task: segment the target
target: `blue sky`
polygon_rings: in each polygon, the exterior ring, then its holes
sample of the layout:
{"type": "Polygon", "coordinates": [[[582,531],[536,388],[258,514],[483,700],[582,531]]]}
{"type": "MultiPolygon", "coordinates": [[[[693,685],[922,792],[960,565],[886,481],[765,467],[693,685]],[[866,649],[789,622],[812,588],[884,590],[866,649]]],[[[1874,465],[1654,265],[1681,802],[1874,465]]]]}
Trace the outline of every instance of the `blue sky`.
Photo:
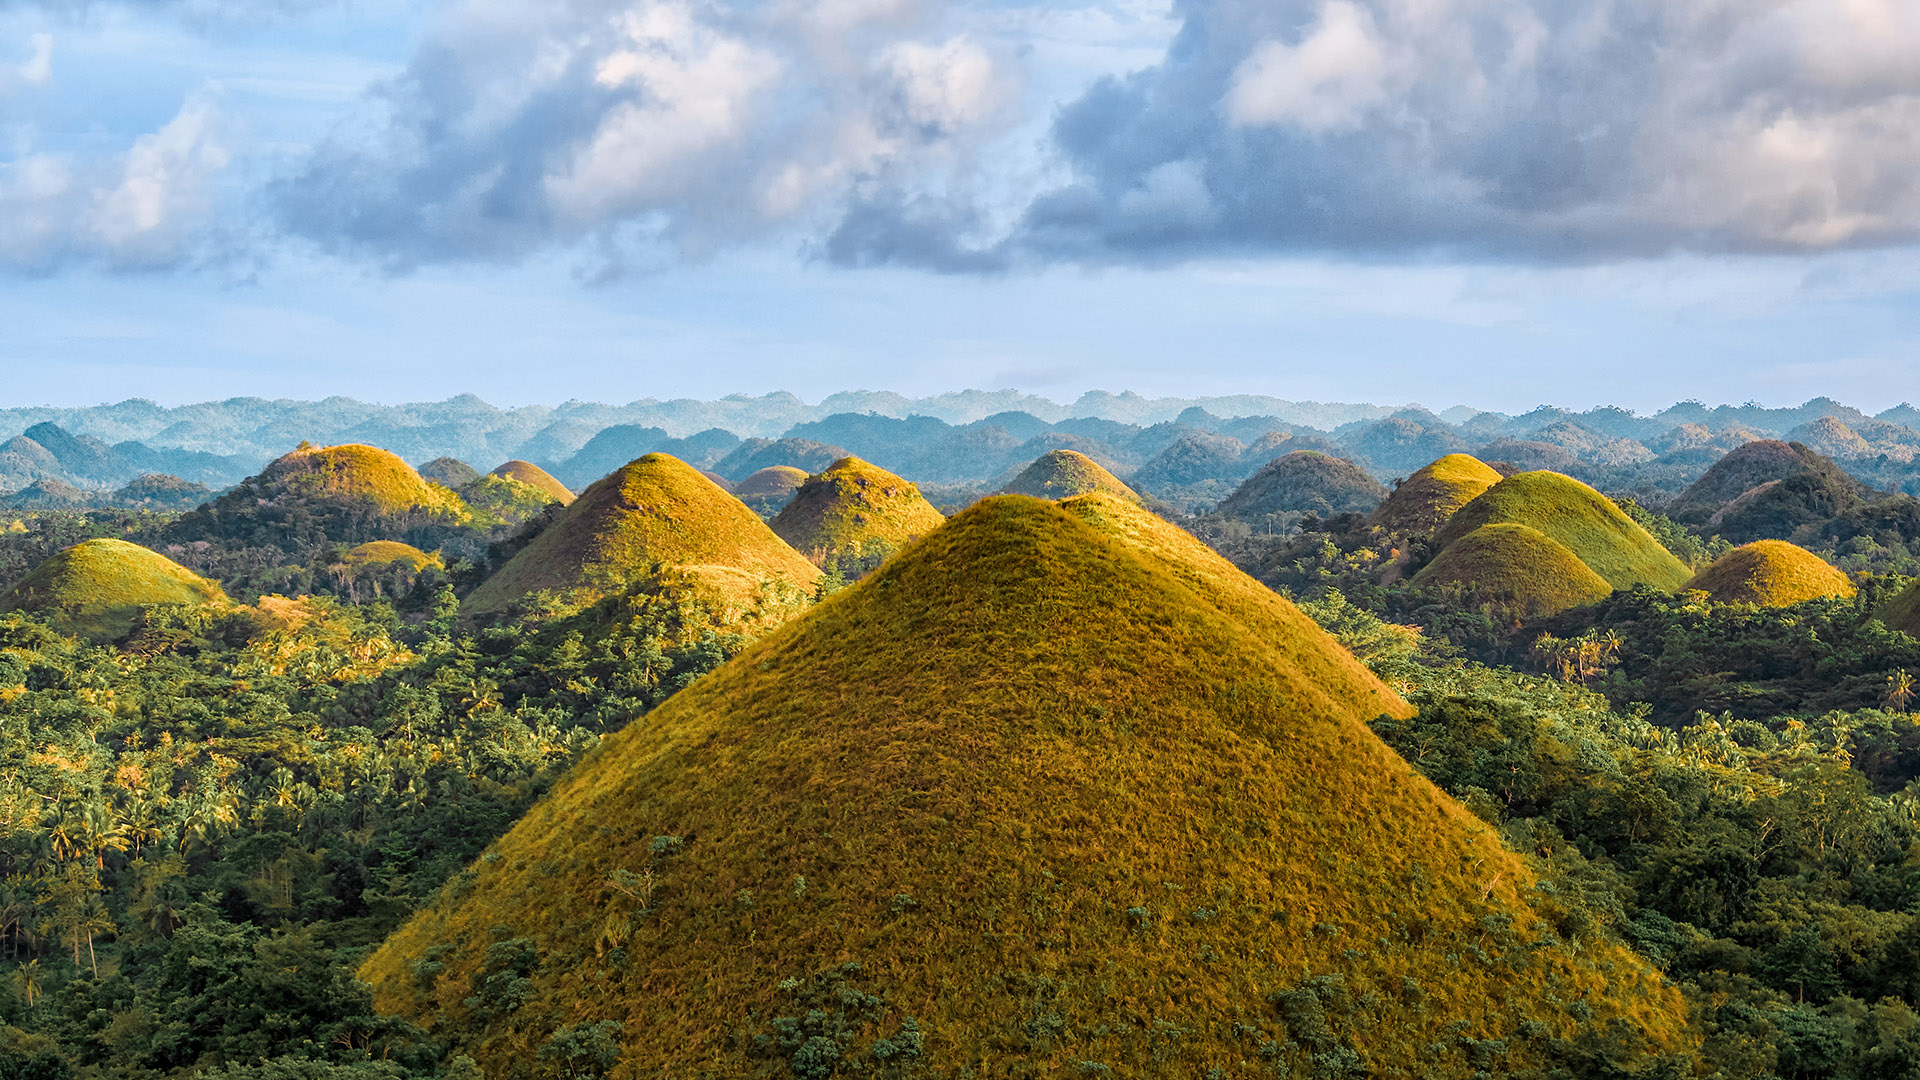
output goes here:
{"type": "Polygon", "coordinates": [[[1683,398],[1787,404],[1822,394],[1877,410],[1920,394],[1920,9],[1904,0],[1617,0],[1199,0],[991,4],[909,0],[253,0],[0,0],[0,402],[82,404],[146,395],[169,403],[245,394],[419,400],[473,391],[497,403],[869,389],[1019,388],[1064,399],[1090,388],[1523,408],[1543,403],[1657,408],[1683,398]]]}

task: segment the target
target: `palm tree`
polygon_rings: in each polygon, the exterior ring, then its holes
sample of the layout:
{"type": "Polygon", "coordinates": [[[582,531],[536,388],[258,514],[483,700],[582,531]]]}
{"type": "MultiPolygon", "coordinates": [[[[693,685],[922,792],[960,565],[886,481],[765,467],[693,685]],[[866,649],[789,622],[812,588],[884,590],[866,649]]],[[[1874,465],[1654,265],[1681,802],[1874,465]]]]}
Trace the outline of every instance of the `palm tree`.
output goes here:
{"type": "Polygon", "coordinates": [[[40,960],[36,958],[16,967],[13,977],[14,987],[30,1009],[34,1006],[44,987],[44,974],[40,960]]]}
{"type": "Polygon", "coordinates": [[[89,894],[76,913],[75,928],[77,933],[84,935],[93,978],[96,982],[99,976],[94,947],[95,935],[116,934],[117,929],[109,910],[98,894],[89,894]]]}

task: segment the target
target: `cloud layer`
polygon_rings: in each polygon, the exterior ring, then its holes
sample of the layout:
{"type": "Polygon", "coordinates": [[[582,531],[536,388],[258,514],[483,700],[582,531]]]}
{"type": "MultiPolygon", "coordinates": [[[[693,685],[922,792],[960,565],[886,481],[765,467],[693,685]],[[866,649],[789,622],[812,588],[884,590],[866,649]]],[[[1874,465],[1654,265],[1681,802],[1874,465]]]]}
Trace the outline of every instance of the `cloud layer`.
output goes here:
{"type": "Polygon", "coordinates": [[[934,181],[959,149],[994,129],[1017,95],[1017,74],[979,42],[963,34],[940,34],[912,0],[845,0],[737,5],[689,0],[557,0],[535,4],[451,0],[406,72],[379,92],[379,111],[321,147],[304,170],[281,186],[279,200],[290,228],[332,249],[365,254],[392,265],[463,259],[511,260],[552,245],[590,243],[616,260],[655,249],[696,257],[719,246],[819,223],[855,191],[906,190],[934,181]]]}
{"type": "Polygon", "coordinates": [[[1160,64],[1129,78],[1104,80],[1062,111],[1053,134],[1073,179],[1037,197],[1006,244],[1009,254],[1041,259],[1149,261],[1203,255],[1308,250],[1387,255],[1422,250],[1535,259],[1601,259],[1693,251],[1787,252],[1906,243],[1920,236],[1920,7],[1906,0],[1379,0],[1183,0],[1184,27],[1160,64]]]}

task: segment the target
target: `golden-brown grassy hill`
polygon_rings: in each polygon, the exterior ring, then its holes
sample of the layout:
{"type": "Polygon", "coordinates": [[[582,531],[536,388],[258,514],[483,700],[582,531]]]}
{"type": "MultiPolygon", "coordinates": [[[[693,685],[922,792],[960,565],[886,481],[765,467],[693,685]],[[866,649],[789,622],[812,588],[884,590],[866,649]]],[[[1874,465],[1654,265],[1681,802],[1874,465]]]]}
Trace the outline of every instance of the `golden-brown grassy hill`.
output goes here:
{"type": "Polygon", "coordinates": [[[1523,472],[1501,480],[1451,515],[1435,536],[1434,545],[1442,550],[1480,527],[1494,522],[1528,525],[1563,545],[1614,589],[1623,590],[1645,583],[1666,591],[1678,590],[1692,575],[1685,565],[1603,494],[1573,478],[1551,471],[1523,472]]]}
{"type": "Polygon", "coordinates": [[[1530,908],[1534,880],[1489,828],[1415,772],[1368,730],[1369,719],[1410,709],[1292,606],[1166,525],[1109,497],[1058,506],[1019,496],[985,500],[602,744],[479,861],[380,948],[361,968],[380,1008],[428,1025],[491,1072],[533,1059],[554,1031],[607,1020],[622,1024],[616,1077],[903,1075],[934,1077],[1254,1075],[1280,1064],[1308,1076],[1314,1054],[1375,1076],[1467,1076],[1477,1040],[1506,1040],[1505,1067],[1539,1066],[1541,1039],[1570,1032],[1573,1003],[1672,1041],[1681,1002],[1644,963],[1612,945],[1568,949],[1530,908]]]}
{"type": "Polygon", "coordinates": [[[706,574],[721,591],[743,598],[763,581],[778,580],[801,589],[810,588],[819,575],[818,569],[776,536],[753,512],[680,459],[659,453],[643,456],[590,486],[564,513],[463,601],[463,611],[481,617],[505,613],[535,592],[546,591],[584,602],[620,588],[661,564],[706,574]]]}
{"type": "Polygon", "coordinates": [[[1468,454],[1448,454],[1416,471],[1394,489],[1373,513],[1371,522],[1392,531],[1428,534],[1437,529],[1455,512],[1501,480],[1501,473],[1468,454]]]}
{"type": "Polygon", "coordinates": [[[880,557],[939,527],[946,520],[920,493],[917,487],[894,474],[851,455],[837,461],[822,473],[807,480],[770,524],[773,532],[821,567],[847,557],[880,557]]]}
{"type": "Polygon", "coordinates": [[[534,487],[563,505],[569,505],[575,498],[574,493],[562,483],[538,466],[526,461],[516,459],[505,462],[490,472],[489,476],[511,480],[534,487]]]}
{"type": "Polygon", "coordinates": [[[1822,597],[1855,595],[1856,589],[1846,575],[1816,555],[1796,545],[1780,540],[1760,540],[1734,549],[1697,573],[1687,584],[1686,589],[1706,591],[1714,600],[1778,608],[1822,597]]]}
{"type": "Polygon", "coordinates": [[[1513,523],[1486,524],[1449,545],[1413,578],[1416,585],[1459,586],[1471,604],[1491,606],[1505,616],[1523,618],[1548,615],[1595,603],[1613,593],[1612,587],[1566,547],[1531,526],[1513,523]]]}
{"type": "Polygon", "coordinates": [[[1058,500],[1093,492],[1105,492],[1136,503],[1141,501],[1140,496],[1100,464],[1084,454],[1070,449],[1057,449],[1047,453],[1026,466],[1001,492],[1008,494],[1022,494],[1044,499],[1058,500]]]}
{"type": "Polygon", "coordinates": [[[225,604],[227,599],[221,587],[149,549],[115,539],[91,539],[59,552],[46,559],[0,598],[0,611],[24,611],[44,614],[62,632],[97,641],[115,640],[131,632],[142,607],[178,604],[190,605],[225,604]]]}
{"type": "Polygon", "coordinates": [[[466,517],[466,507],[452,491],[426,481],[402,459],[386,450],[361,444],[347,444],[328,447],[302,447],[270,463],[258,477],[251,478],[241,486],[259,489],[248,493],[248,497],[274,499],[304,498],[363,504],[382,514],[401,514],[424,511],[458,519],[466,517]]]}
{"type": "Polygon", "coordinates": [[[762,515],[773,514],[786,505],[808,478],[806,471],[792,466],[779,465],[760,469],[730,488],[737,498],[762,515]]]}

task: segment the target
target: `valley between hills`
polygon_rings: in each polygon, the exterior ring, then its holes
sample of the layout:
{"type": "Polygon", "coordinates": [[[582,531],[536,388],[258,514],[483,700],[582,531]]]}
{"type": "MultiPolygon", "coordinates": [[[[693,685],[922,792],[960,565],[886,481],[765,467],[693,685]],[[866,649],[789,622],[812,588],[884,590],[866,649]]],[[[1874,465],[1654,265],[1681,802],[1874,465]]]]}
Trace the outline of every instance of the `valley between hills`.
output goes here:
{"type": "Polygon", "coordinates": [[[1920,1073],[1920,412],[1840,406],[1498,412],[1092,394],[1074,403],[974,392],[917,400],[874,394],[497,409],[471,396],[415,406],[253,401],[0,412],[0,1078],[189,1077],[277,1080],[1130,1077],[1898,1080],[1920,1073]]]}

